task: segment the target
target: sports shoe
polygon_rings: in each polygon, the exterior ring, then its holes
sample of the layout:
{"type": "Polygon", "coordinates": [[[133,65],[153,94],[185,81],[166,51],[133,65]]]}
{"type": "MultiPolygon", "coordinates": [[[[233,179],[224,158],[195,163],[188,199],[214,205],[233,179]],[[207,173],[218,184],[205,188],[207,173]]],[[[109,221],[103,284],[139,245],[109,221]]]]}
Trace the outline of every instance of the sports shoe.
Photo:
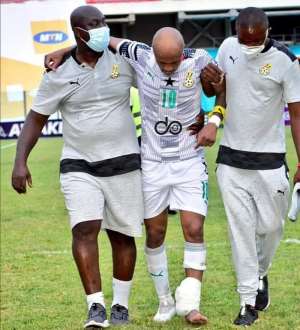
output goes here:
{"type": "Polygon", "coordinates": [[[84,328],[106,328],[110,325],[107,319],[106,310],[104,306],[98,303],[93,303],[88,313],[88,318],[86,322],[85,323],[84,328]]]}
{"type": "Polygon", "coordinates": [[[258,313],[253,306],[249,305],[244,305],[246,306],[242,306],[238,315],[234,322],[235,325],[248,326],[252,325],[258,318],[258,313]]]}
{"type": "Polygon", "coordinates": [[[116,325],[126,324],[129,323],[129,318],[128,309],[124,306],[117,304],[116,304],[111,307],[111,311],[110,320],[111,324],[116,325]]]}
{"type": "Polygon", "coordinates": [[[256,300],[255,305],[255,309],[260,311],[264,311],[268,308],[270,304],[270,300],[268,290],[268,280],[267,275],[263,277],[260,276],[259,279],[259,286],[257,292],[256,300]]]}
{"type": "Polygon", "coordinates": [[[165,322],[171,320],[171,319],[176,313],[175,304],[174,300],[171,295],[168,296],[162,299],[160,299],[159,307],[157,312],[154,317],[153,320],[157,322],[165,322]]]}

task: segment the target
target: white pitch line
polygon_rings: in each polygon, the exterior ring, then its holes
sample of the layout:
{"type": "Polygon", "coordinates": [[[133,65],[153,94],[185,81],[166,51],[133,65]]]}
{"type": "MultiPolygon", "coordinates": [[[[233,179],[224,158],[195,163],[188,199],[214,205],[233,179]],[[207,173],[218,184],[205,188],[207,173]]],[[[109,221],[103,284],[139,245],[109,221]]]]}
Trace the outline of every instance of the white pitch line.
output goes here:
{"type": "Polygon", "coordinates": [[[284,240],[285,243],[300,244],[300,240],[298,239],[288,239],[284,240]]]}
{"type": "Polygon", "coordinates": [[[16,142],[13,143],[1,146],[1,150],[9,148],[16,145],[16,142]]]}

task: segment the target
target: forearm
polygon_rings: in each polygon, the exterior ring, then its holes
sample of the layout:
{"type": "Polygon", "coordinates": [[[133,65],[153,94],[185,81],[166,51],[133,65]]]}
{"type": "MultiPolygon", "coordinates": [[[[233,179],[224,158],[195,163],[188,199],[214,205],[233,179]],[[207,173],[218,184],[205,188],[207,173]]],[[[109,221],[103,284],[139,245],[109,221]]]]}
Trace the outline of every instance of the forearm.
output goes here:
{"type": "Polygon", "coordinates": [[[37,141],[45,124],[47,121],[49,116],[42,115],[35,112],[31,110],[28,115],[25,122],[20,135],[18,139],[16,154],[15,163],[20,163],[25,164],[30,153],[37,141]]]}
{"type": "Polygon", "coordinates": [[[201,82],[203,90],[206,96],[211,97],[215,95],[216,95],[215,91],[213,87],[210,82],[203,80],[205,79],[201,79],[201,82]]]}
{"type": "Polygon", "coordinates": [[[300,102],[296,102],[298,103],[292,103],[288,105],[290,115],[291,125],[291,129],[294,143],[298,159],[298,162],[300,162],[300,102]]]}
{"type": "Polygon", "coordinates": [[[125,40],[125,39],[113,37],[111,35],[110,40],[109,46],[112,48],[116,50],[118,46],[121,42],[125,40]]]}
{"type": "Polygon", "coordinates": [[[215,105],[219,105],[225,108],[226,108],[226,92],[224,91],[222,92],[217,94],[216,97],[215,105]]]}

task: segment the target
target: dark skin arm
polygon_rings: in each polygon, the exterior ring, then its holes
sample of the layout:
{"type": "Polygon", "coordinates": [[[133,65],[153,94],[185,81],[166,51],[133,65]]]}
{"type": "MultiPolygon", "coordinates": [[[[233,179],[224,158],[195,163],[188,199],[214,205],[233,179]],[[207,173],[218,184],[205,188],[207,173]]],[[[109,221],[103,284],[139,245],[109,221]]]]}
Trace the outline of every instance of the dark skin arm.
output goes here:
{"type": "Polygon", "coordinates": [[[220,93],[220,89],[216,88],[217,85],[222,86],[222,83],[224,78],[224,74],[222,70],[216,65],[212,63],[209,63],[201,72],[200,77],[203,90],[206,95],[206,96],[210,97],[216,95],[219,91],[220,93]]]}
{"type": "Polygon", "coordinates": [[[47,121],[49,116],[42,115],[35,112],[31,110],[28,115],[25,122],[18,140],[15,161],[13,170],[12,175],[12,187],[19,193],[26,193],[27,183],[29,187],[32,187],[32,180],[30,172],[27,166],[27,159],[32,149],[35,145],[40,135],[43,128],[47,121]]]}
{"type": "Polygon", "coordinates": [[[62,62],[65,55],[66,54],[70,52],[75,46],[69,46],[71,47],[64,48],[50,53],[44,56],[44,64],[45,68],[50,70],[55,71],[59,66],[62,62]]]}
{"type": "MultiPolygon", "coordinates": [[[[45,56],[44,61],[44,65],[47,69],[55,71],[59,66],[62,62],[65,55],[66,54],[70,52],[75,46],[69,46],[71,47],[64,48],[50,53],[46,55],[45,56]]],[[[117,47],[119,43],[123,41],[124,39],[114,37],[110,37],[110,42],[109,46],[112,48],[116,50],[117,47]]]]}
{"type": "MultiPolygon", "coordinates": [[[[296,102],[294,103],[289,103],[288,106],[290,116],[291,124],[291,130],[295,147],[298,159],[298,165],[300,162],[300,102],[296,102]]],[[[294,185],[296,182],[300,182],[300,168],[298,167],[294,176],[294,185]]]]}

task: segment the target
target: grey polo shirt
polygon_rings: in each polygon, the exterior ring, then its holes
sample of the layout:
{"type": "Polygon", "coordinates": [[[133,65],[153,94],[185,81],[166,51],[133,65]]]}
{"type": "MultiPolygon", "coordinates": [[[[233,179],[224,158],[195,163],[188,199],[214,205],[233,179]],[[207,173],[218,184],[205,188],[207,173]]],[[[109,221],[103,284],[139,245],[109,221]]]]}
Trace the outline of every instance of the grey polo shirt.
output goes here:
{"type": "Polygon", "coordinates": [[[73,52],[59,68],[54,72],[45,73],[32,108],[36,112],[46,115],[53,114],[57,109],[61,111],[63,123],[63,135],[64,143],[61,160],[83,160],[94,165],[102,161],[114,159],[122,156],[139,154],[139,149],[135,133],[135,128],[130,111],[130,88],[134,80],[134,74],[130,66],[118,55],[113,53],[109,50],[105,50],[102,56],[98,61],[95,68],[77,62],[73,52]]]}
{"type": "MultiPolygon", "coordinates": [[[[217,56],[217,60],[221,68],[226,74],[226,90],[227,108],[223,134],[218,161],[224,163],[224,157],[219,157],[229,148],[240,153],[239,161],[245,162],[238,167],[247,168],[247,160],[253,156],[253,163],[254,169],[259,162],[266,163],[265,166],[271,166],[273,155],[270,159],[270,154],[275,154],[274,167],[278,167],[280,163],[275,164],[281,156],[277,154],[285,154],[285,135],[283,115],[283,110],[286,103],[300,102],[300,68],[296,57],[283,45],[274,40],[270,39],[264,50],[255,56],[248,57],[242,52],[237,37],[229,37],[222,43],[217,56]],[[264,160],[261,154],[268,154],[264,160]],[[255,153],[259,153],[257,160],[255,153]]],[[[235,153],[230,155],[234,164],[234,158],[238,159],[239,155],[235,153]]]]}

